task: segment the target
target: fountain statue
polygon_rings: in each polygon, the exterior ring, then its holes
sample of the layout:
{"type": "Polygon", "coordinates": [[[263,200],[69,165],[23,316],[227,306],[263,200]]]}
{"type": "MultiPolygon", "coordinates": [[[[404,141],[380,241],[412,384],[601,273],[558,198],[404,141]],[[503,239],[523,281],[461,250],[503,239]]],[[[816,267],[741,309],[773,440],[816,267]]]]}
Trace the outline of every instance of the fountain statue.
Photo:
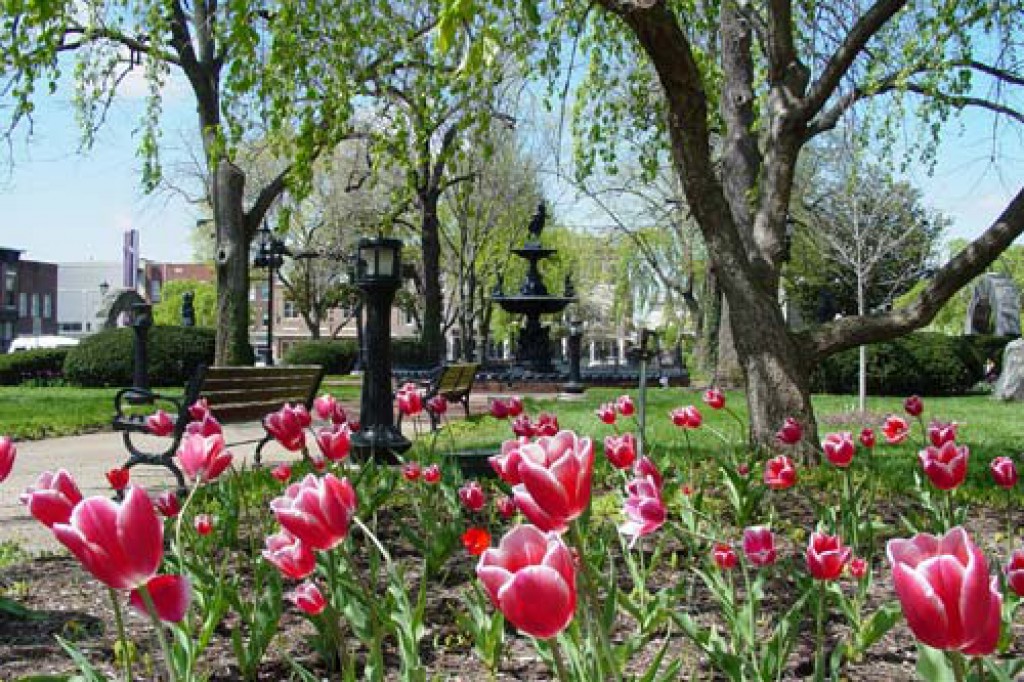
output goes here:
{"type": "Polygon", "coordinates": [[[564,296],[551,295],[542,279],[538,263],[557,252],[541,246],[540,237],[546,218],[546,206],[542,200],[528,227],[529,236],[522,248],[511,250],[515,255],[528,261],[528,270],[518,294],[504,295],[501,278],[490,298],[508,312],[525,315],[525,322],[520,331],[516,356],[517,363],[538,373],[550,373],[554,371],[551,360],[549,333],[549,327],[541,324],[540,316],[559,313],[576,300],[574,289],[570,278],[566,276],[564,296]]]}

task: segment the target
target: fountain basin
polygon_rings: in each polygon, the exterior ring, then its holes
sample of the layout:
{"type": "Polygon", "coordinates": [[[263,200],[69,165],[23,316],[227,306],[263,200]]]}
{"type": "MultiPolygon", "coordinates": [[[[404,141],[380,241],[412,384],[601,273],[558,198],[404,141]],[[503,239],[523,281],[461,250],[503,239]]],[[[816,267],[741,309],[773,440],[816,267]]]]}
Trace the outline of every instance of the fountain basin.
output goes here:
{"type": "Polygon", "coordinates": [[[567,306],[577,300],[575,297],[553,296],[510,295],[512,296],[492,296],[491,300],[499,305],[506,311],[517,314],[552,314],[560,312],[567,306]]]}

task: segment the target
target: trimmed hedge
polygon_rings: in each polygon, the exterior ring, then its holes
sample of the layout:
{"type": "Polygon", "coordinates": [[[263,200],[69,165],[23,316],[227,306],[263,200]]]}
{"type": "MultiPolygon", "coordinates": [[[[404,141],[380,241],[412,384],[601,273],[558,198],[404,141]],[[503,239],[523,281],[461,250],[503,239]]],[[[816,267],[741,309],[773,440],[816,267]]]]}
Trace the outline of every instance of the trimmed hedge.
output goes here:
{"type": "MultiPolygon", "coordinates": [[[[69,349],[64,365],[64,378],[71,383],[85,387],[126,386],[131,385],[133,364],[133,330],[129,328],[118,328],[103,331],[86,338],[76,347],[69,349]]],[[[177,386],[185,384],[200,364],[213,364],[215,336],[214,330],[205,328],[187,328],[171,326],[154,326],[149,331],[149,358],[148,377],[151,386],[177,386]]]]}
{"type": "MultiPolygon", "coordinates": [[[[904,396],[914,394],[929,396],[963,394],[982,379],[984,359],[979,357],[972,343],[964,337],[925,332],[917,332],[901,338],[867,346],[867,388],[871,394],[904,396]]],[[[852,349],[830,357],[821,362],[812,375],[812,391],[828,393],[856,393],[858,381],[858,349],[852,349]]]]}
{"type": "Polygon", "coordinates": [[[974,350],[979,361],[983,365],[986,360],[990,358],[994,361],[996,374],[1001,373],[1002,367],[1003,352],[1007,344],[1016,337],[984,335],[971,335],[963,337],[974,350]]]}
{"type": "Polygon", "coordinates": [[[349,340],[314,340],[293,344],[284,355],[284,363],[290,365],[320,365],[324,367],[327,374],[345,374],[350,373],[355,363],[358,353],[358,347],[355,341],[349,340]]]}
{"type": "Polygon", "coordinates": [[[0,385],[16,385],[25,381],[54,379],[61,376],[65,359],[70,349],[69,347],[47,349],[38,349],[0,355],[0,385]]]}

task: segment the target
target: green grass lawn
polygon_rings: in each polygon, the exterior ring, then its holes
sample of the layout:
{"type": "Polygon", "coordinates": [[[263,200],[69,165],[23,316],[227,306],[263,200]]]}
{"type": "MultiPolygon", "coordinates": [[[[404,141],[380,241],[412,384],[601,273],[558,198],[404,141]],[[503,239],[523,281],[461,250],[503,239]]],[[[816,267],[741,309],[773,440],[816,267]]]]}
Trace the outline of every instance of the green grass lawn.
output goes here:
{"type": "Polygon", "coordinates": [[[109,425],[114,413],[113,400],[117,388],[89,389],[62,387],[0,387],[0,434],[6,434],[18,439],[34,439],[75,434],[103,428],[109,425]]]}

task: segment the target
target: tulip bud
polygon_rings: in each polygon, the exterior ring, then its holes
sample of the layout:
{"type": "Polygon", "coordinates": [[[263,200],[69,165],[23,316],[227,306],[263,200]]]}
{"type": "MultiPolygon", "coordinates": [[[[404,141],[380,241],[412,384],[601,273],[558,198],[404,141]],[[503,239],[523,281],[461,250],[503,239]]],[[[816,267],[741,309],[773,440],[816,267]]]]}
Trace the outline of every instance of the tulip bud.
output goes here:
{"type": "Polygon", "coordinates": [[[194,525],[195,529],[200,536],[207,536],[213,531],[213,519],[207,514],[198,514],[194,520],[194,525]]]}
{"type": "Polygon", "coordinates": [[[461,540],[464,546],[471,555],[475,556],[479,556],[490,547],[491,541],[491,536],[484,528],[471,527],[462,534],[461,540]]]}
{"type": "Polygon", "coordinates": [[[1006,489],[1011,489],[1015,487],[1018,479],[1018,474],[1014,461],[1008,457],[1002,456],[992,460],[990,464],[990,471],[994,481],[997,485],[1006,489]]]}
{"type": "Polygon", "coordinates": [[[883,434],[889,444],[898,444],[904,441],[909,435],[909,425],[905,419],[895,415],[889,415],[886,419],[882,429],[883,434]]]}
{"type": "Polygon", "coordinates": [[[717,410],[722,409],[725,405],[725,395],[720,389],[712,387],[706,390],[703,395],[703,401],[711,408],[717,410]]]}
{"type": "Polygon", "coordinates": [[[922,414],[924,407],[923,402],[920,397],[916,395],[912,395],[904,401],[904,408],[907,413],[908,414],[913,417],[917,417],[922,414]]]}
{"type": "Polygon", "coordinates": [[[795,445],[801,440],[803,433],[802,427],[798,421],[791,417],[787,417],[776,435],[776,439],[781,443],[787,445],[795,445]]]}
{"type": "Polygon", "coordinates": [[[292,470],[290,466],[286,464],[279,464],[271,470],[271,476],[281,483],[285,483],[290,480],[292,474],[292,470]]]}
{"type": "Polygon", "coordinates": [[[734,550],[730,545],[723,543],[716,543],[713,549],[713,559],[716,566],[722,570],[728,570],[733,568],[737,565],[738,558],[734,550]]]}
{"type": "Polygon", "coordinates": [[[160,494],[154,501],[154,506],[160,514],[167,518],[175,518],[180,512],[181,506],[180,499],[174,490],[169,490],[160,494]]]}
{"type": "Polygon", "coordinates": [[[422,474],[422,470],[420,464],[416,462],[408,462],[402,466],[402,476],[408,481],[412,482],[418,480],[422,474]]]}
{"type": "Polygon", "coordinates": [[[622,395],[615,401],[615,406],[619,413],[624,416],[632,416],[635,412],[635,405],[632,399],[629,395],[622,395]]]}
{"type": "Polygon", "coordinates": [[[458,492],[459,499],[465,508],[472,512],[477,512],[482,509],[486,501],[485,493],[479,483],[475,481],[470,481],[460,488],[458,492]]]}
{"type": "Polygon", "coordinates": [[[783,454],[778,457],[768,460],[765,465],[764,481],[767,486],[774,490],[783,490],[793,486],[797,481],[797,473],[793,461],[788,457],[783,454]]]}
{"type": "Polygon", "coordinates": [[[317,616],[325,610],[326,606],[326,599],[316,585],[310,582],[304,582],[295,588],[288,596],[294,605],[306,614],[310,616],[317,616]]]}
{"type": "Polygon", "coordinates": [[[430,464],[423,471],[423,480],[429,484],[435,484],[439,482],[441,478],[441,472],[440,467],[436,464],[430,464]]]}
{"type": "Polygon", "coordinates": [[[746,527],[743,536],[743,551],[748,561],[757,568],[773,564],[776,560],[775,537],[771,530],[764,526],[746,527]]]}
{"type": "Polygon", "coordinates": [[[876,443],[876,435],[873,429],[869,428],[863,428],[859,438],[862,445],[867,448],[873,448],[876,443]]]}
{"type": "Polygon", "coordinates": [[[604,423],[610,425],[615,423],[617,415],[614,405],[610,403],[603,403],[596,411],[598,418],[604,423]]]}
{"type": "Polygon", "coordinates": [[[128,485],[130,478],[130,473],[128,469],[124,468],[116,468],[107,471],[105,475],[112,489],[119,492],[125,489],[128,485]]]}

